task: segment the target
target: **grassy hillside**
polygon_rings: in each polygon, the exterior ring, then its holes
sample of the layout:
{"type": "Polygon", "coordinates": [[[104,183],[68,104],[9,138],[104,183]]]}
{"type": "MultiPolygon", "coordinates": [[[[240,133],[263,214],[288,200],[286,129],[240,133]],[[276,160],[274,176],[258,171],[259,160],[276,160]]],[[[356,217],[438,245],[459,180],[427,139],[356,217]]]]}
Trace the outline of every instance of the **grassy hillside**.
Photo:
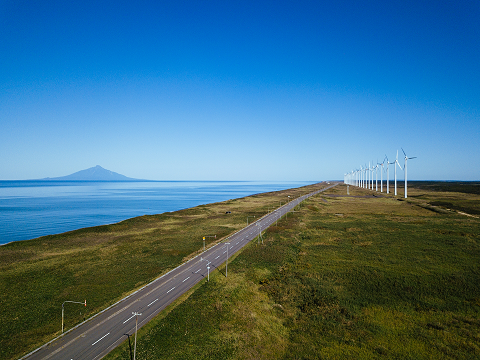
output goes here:
{"type": "Polygon", "coordinates": [[[254,216],[259,217],[288,200],[288,196],[297,197],[324,186],[314,185],[296,189],[257,195],[160,215],[138,217],[113,225],[94,227],[36,239],[11,243],[0,247],[0,359],[15,359],[60,334],[61,330],[61,306],[64,301],[87,301],[87,308],[77,304],[65,304],[65,330],[72,327],[145,284],[180,264],[190,257],[201,251],[203,235],[217,235],[216,239],[209,237],[206,242],[208,246],[246,225],[248,215],[251,222],[254,216]]]}
{"type": "MultiPolygon", "coordinates": [[[[209,283],[199,284],[195,290],[138,332],[137,358],[144,359],[436,359],[480,359],[480,220],[431,203],[447,195],[423,189],[409,189],[411,196],[407,201],[389,196],[373,196],[371,191],[350,188],[351,197],[346,197],[346,187],[341,185],[324,194],[308,200],[300,210],[267,230],[263,246],[253,242],[229,264],[228,278],[215,271],[209,283]]],[[[448,192],[453,200],[472,202],[478,207],[479,195],[448,192]]],[[[107,359],[131,359],[127,342],[110,354],[107,359]]]]}

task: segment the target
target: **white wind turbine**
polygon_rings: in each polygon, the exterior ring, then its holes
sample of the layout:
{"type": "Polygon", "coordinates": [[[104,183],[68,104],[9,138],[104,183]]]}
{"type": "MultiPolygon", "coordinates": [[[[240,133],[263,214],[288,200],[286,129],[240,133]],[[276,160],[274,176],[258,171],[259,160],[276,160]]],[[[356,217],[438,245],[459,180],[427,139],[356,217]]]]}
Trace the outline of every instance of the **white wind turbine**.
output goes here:
{"type": "Polygon", "coordinates": [[[369,161],[368,170],[368,182],[367,186],[370,191],[371,189],[371,181],[372,175],[370,163],[369,161]]]}
{"type": "Polygon", "coordinates": [[[367,171],[367,189],[371,190],[370,189],[371,176],[371,172],[370,163],[369,161],[368,167],[366,171],[367,171]]]}
{"type": "Polygon", "coordinates": [[[385,158],[381,164],[379,162],[378,165],[381,165],[381,191],[383,194],[383,176],[384,166],[384,162],[385,158]]]}
{"type": "Polygon", "coordinates": [[[370,161],[368,162],[367,175],[367,189],[370,190],[371,190],[370,184],[372,179],[372,169],[370,167],[370,161]]]}
{"type": "Polygon", "coordinates": [[[407,157],[402,147],[402,152],[404,153],[405,157],[404,170],[405,178],[405,182],[404,197],[407,198],[407,160],[409,159],[413,159],[417,157],[407,157]]]}
{"type": "Polygon", "coordinates": [[[375,167],[373,166],[373,162],[372,160],[371,175],[371,190],[373,190],[373,174],[375,167]]]}
{"type": "Polygon", "coordinates": [[[368,171],[367,164],[365,164],[365,189],[368,189],[368,171]]]}
{"type": "Polygon", "coordinates": [[[362,182],[362,178],[363,178],[362,174],[363,170],[361,165],[360,167],[359,174],[359,187],[362,187],[363,186],[362,182]]]}
{"type": "Polygon", "coordinates": [[[360,187],[362,187],[363,189],[364,185],[364,170],[363,166],[360,166],[360,187]]]}
{"type": "Polygon", "coordinates": [[[395,196],[397,196],[397,171],[396,169],[398,164],[398,168],[399,166],[401,170],[402,169],[398,161],[398,151],[397,149],[397,154],[396,159],[394,165],[395,163],[395,196]]]}
{"type": "Polygon", "coordinates": [[[389,165],[394,163],[390,163],[387,156],[385,156],[387,160],[387,194],[389,194],[389,165]]]}

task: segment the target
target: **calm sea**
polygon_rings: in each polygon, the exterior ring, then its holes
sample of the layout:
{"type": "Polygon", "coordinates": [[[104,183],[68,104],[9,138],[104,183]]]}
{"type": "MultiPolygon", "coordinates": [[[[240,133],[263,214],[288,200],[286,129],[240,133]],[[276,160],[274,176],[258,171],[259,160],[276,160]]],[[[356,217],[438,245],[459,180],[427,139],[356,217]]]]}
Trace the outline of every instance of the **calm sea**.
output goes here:
{"type": "Polygon", "coordinates": [[[106,182],[84,181],[0,181],[0,245],[13,241],[30,239],[45,235],[55,234],[86,227],[115,223],[130,218],[147,214],[155,214],[193,207],[198,205],[222,201],[254,194],[303,186],[315,182],[236,182],[214,181],[170,181],[148,182],[106,182]]]}

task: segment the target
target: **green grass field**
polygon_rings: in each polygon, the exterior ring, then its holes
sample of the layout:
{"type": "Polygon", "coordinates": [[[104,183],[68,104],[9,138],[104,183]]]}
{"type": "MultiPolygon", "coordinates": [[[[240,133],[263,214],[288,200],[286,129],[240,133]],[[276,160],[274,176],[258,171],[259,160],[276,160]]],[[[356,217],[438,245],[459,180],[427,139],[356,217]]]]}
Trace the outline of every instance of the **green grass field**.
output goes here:
{"type": "Polygon", "coordinates": [[[65,303],[65,330],[69,329],[152,280],[180,264],[201,251],[203,235],[217,235],[216,239],[206,238],[207,247],[246,225],[248,215],[251,222],[254,216],[259,217],[288,200],[288,196],[297,197],[322,187],[321,184],[284,191],[261,194],[214,204],[204,205],[190,209],[158,215],[138,217],[113,225],[94,227],[36,239],[11,243],[0,247],[0,359],[16,359],[57,336],[61,333],[61,305],[66,300],[82,302],[87,299],[87,306],[65,303]]]}
{"type": "MultiPolygon", "coordinates": [[[[305,202],[301,209],[267,230],[264,236],[264,246],[253,242],[229,264],[228,279],[216,271],[209,282],[201,284],[140,331],[137,346],[137,359],[480,359],[480,219],[460,214],[454,209],[434,203],[448,197],[464,208],[477,208],[480,198],[477,194],[430,190],[412,186],[408,200],[391,196],[373,196],[371,191],[350,187],[350,197],[346,197],[346,187],[342,185],[305,202]]],[[[130,350],[127,342],[108,355],[107,359],[130,359],[130,350]]]]}

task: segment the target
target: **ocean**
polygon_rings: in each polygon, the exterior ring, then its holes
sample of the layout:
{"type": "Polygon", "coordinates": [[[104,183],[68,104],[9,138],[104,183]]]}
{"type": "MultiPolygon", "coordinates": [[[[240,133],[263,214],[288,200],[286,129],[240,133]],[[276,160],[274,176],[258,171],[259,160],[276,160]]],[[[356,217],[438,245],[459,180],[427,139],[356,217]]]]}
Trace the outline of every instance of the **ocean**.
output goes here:
{"type": "Polygon", "coordinates": [[[82,228],[114,223],[137,216],[174,211],[209,203],[218,202],[264,192],[281,190],[308,185],[316,182],[271,182],[249,181],[143,181],[127,182],[105,181],[0,181],[0,244],[55,234],[82,228]]]}

